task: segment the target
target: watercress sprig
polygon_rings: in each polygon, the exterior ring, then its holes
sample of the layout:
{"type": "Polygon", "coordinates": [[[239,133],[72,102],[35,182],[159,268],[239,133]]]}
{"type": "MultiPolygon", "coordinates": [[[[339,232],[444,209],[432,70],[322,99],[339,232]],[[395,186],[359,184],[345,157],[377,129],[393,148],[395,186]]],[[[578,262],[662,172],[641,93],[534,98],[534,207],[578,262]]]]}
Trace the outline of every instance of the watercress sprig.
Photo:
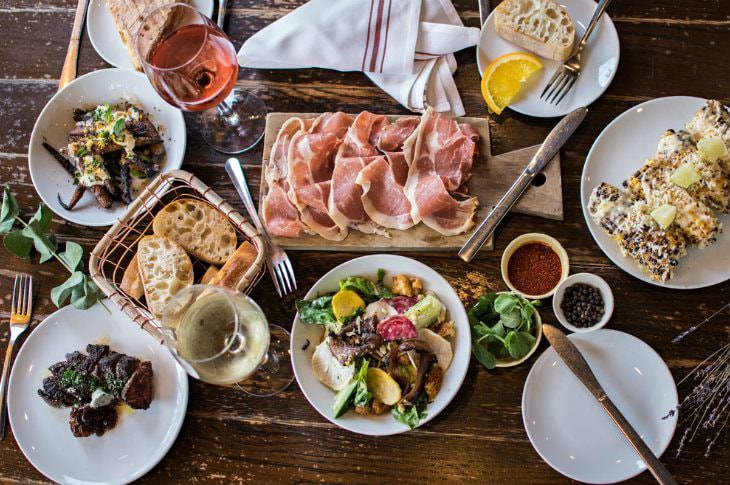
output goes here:
{"type": "Polygon", "coordinates": [[[52,289],[50,294],[52,302],[59,308],[69,300],[73,307],[84,310],[100,302],[105,296],[93,280],[83,270],[83,247],[72,241],[66,241],[64,251],[59,253],[57,239],[49,230],[52,216],[48,207],[41,203],[33,217],[26,222],[21,218],[17,200],[7,187],[4,187],[2,205],[0,209],[0,235],[4,235],[3,244],[7,251],[17,257],[29,259],[34,248],[40,255],[40,264],[56,258],[71,275],[64,283],[52,289]],[[23,227],[15,228],[16,223],[23,227]]]}

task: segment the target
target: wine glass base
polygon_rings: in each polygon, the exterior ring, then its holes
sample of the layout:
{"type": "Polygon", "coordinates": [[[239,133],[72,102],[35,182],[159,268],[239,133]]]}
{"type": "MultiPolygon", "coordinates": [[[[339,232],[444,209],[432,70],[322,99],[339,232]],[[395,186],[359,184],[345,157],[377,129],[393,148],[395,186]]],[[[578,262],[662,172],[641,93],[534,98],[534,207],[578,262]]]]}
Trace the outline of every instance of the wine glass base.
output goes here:
{"type": "Polygon", "coordinates": [[[248,379],[235,385],[244,392],[252,396],[265,397],[277,394],[285,389],[290,385],[294,378],[290,355],[290,333],[285,329],[277,325],[269,324],[270,334],[270,342],[268,351],[265,359],[256,372],[248,379]]]}
{"type": "Polygon", "coordinates": [[[263,101],[257,96],[247,91],[234,88],[226,99],[219,105],[202,113],[200,121],[201,125],[201,134],[206,142],[217,151],[228,154],[234,154],[246,151],[254,147],[263,137],[265,128],[266,112],[266,107],[263,101]]]}

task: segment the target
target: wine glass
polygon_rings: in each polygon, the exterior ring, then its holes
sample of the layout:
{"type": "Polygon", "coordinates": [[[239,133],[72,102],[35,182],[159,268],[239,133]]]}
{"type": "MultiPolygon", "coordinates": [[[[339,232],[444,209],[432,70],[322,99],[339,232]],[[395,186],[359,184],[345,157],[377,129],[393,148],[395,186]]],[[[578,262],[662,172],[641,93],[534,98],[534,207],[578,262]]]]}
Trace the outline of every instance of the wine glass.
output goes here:
{"type": "Polygon", "coordinates": [[[226,386],[233,385],[253,396],[271,396],[285,389],[294,380],[289,353],[290,334],[280,326],[269,324],[261,309],[253,300],[244,294],[220,287],[208,285],[194,285],[178,292],[165,307],[162,318],[164,341],[191,376],[208,383],[226,386]]]}
{"type": "Polygon", "coordinates": [[[235,87],[238,71],[236,52],[231,42],[224,32],[211,20],[191,6],[180,3],[172,3],[152,10],[142,21],[135,40],[136,51],[146,74],[158,94],[170,104],[185,111],[201,112],[201,133],[207,143],[220,152],[232,154],[248,150],[258,143],[264,133],[266,108],[261,99],[251,93],[235,87]]]}

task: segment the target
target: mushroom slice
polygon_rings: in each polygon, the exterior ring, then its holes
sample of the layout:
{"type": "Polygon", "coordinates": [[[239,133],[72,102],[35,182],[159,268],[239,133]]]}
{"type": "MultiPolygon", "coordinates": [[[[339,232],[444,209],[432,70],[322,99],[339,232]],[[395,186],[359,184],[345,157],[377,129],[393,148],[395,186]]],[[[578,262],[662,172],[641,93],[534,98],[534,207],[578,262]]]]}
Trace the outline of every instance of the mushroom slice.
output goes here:
{"type": "Polygon", "coordinates": [[[439,366],[445,371],[447,370],[453,358],[453,350],[450,342],[433,331],[424,328],[419,330],[418,335],[418,339],[426,343],[436,357],[439,366]]]}

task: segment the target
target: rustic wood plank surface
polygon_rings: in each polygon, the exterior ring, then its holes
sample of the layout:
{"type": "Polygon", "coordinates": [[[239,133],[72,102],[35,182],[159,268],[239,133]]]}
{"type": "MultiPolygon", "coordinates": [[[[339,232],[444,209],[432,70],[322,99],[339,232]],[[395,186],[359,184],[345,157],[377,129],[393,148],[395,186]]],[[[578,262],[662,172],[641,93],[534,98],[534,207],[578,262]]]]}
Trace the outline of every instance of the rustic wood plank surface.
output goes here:
{"type": "MultiPolygon", "coordinates": [[[[562,484],[570,482],[545,464],[531,447],[522,425],[519,397],[533,358],[517,368],[488,371],[473,362],[462,389],[444,413],[424,427],[399,436],[375,439],[346,433],[319,416],[306,401],[296,384],[275,398],[255,399],[233,389],[218,388],[192,381],[186,424],[168,456],[139,482],[159,484],[210,483],[386,483],[476,482],[494,484],[562,484]]],[[[512,214],[497,231],[494,252],[483,252],[468,266],[447,253],[410,254],[445,275],[467,305],[484,291],[505,288],[498,273],[500,253],[512,238],[524,232],[541,231],[559,238],[570,255],[572,272],[589,271],[603,276],[613,288],[617,304],[610,328],[626,331],[646,341],[664,357],[677,381],[729,336],[730,318],[726,314],[680,345],[670,343],[672,338],[686,327],[701,320],[730,300],[730,282],[701,290],[676,292],[641,283],[617,269],[594,244],[584,223],[579,200],[579,174],[591,143],[611,119],[638,102],[664,95],[692,95],[730,100],[730,64],[726,61],[730,41],[730,0],[614,2],[609,9],[621,41],[621,60],[615,80],[604,95],[591,106],[587,119],[561,152],[565,221],[559,222],[512,214]]],[[[39,202],[28,173],[26,153],[31,129],[40,110],[55,92],[73,20],[75,0],[0,0],[0,116],[0,183],[9,185],[16,194],[26,216],[39,202]]],[[[406,114],[402,108],[360,74],[311,69],[295,71],[241,70],[238,84],[263,96],[270,111],[309,112],[336,110],[406,114]]],[[[301,291],[282,300],[274,296],[273,285],[266,277],[252,293],[272,321],[290,328],[295,300],[326,271],[354,255],[340,252],[297,252],[292,255],[301,291]]],[[[689,445],[680,459],[673,456],[679,439],[675,438],[663,460],[682,484],[710,485],[730,483],[730,456],[727,433],[710,458],[703,458],[703,443],[689,445]]],[[[16,271],[29,271],[41,282],[32,323],[37,324],[54,310],[47,293],[67,277],[58,263],[39,264],[17,260],[0,248],[0,320],[7,321],[12,279],[16,271]]],[[[252,34],[294,8],[305,0],[233,0],[225,26],[237,47],[252,34]]],[[[187,115],[189,144],[183,168],[194,172],[237,208],[243,209],[223,170],[224,156],[209,149],[198,134],[196,117],[187,115]]],[[[555,121],[533,119],[507,111],[500,117],[489,116],[494,155],[541,142],[555,121]]],[[[10,434],[0,445],[0,483],[48,483],[25,459],[10,434]]],[[[460,69],[455,77],[469,116],[488,116],[480,95],[473,49],[456,54],[460,69]]],[[[54,216],[52,227],[61,241],[76,240],[89,252],[104,232],[71,224],[54,216]]],[[[80,51],[79,74],[107,67],[84,36],[80,51]]],[[[258,188],[262,146],[242,156],[247,178],[258,188]]],[[[461,0],[453,2],[466,25],[478,26],[477,1],[461,0]]],[[[647,472],[629,482],[654,483],[647,472]]],[[[2,325],[0,335],[3,349],[8,339],[7,325],[2,325]]],[[[554,323],[551,311],[543,311],[545,321],[554,323]]]]}

